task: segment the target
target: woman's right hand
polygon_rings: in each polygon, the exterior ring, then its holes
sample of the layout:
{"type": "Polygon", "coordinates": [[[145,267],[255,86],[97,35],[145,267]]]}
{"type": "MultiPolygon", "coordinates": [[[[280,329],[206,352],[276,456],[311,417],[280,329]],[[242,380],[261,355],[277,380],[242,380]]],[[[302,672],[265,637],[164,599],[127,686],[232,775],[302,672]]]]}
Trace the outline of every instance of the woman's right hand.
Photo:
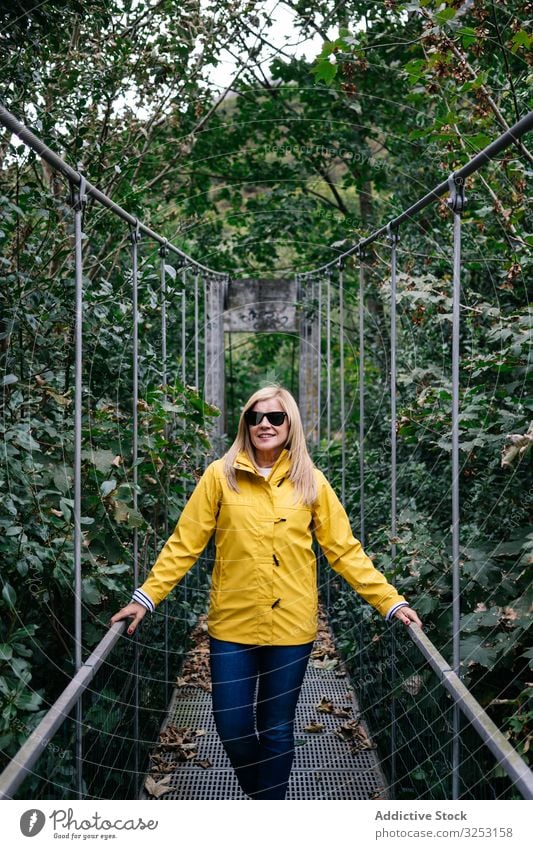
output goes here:
{"type": "Polygon", "coordinates": [[[136,602],[131,602],[111,617],[110,624],[114,624],[116,622],[126,618],[131,618],[132,620],[128,627],[127,634],[132,635],[148,611],[146,607],[136,602]]]}

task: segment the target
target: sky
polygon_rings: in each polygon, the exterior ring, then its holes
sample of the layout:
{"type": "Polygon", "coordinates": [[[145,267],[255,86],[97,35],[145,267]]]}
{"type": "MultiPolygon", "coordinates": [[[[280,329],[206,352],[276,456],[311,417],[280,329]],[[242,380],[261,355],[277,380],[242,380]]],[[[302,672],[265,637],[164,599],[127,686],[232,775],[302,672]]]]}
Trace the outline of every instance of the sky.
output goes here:
{"type": "MultiPolygon", "coordinates": [[[[321,38],[317,33],[313,38],[303,39],[301,34],[294,25],[296,14],[280,0],[268,0],[257,4],[257,8],[270,13],[273,20],[272,26],[268,27],[263,24],[259,28],[262,34],[275,48],[283,50],[287,54],[299,57],[304,56],[309,60],[314,59],[321,49],[323,43],[321,38]]],[[[230,85],[237,71],[237,61],[228,50],[221,54],[220,64],[213,70],[211,81],[214,86],[220,88],[220,92],[230,85]]],[[[268,66],[277,50],[263,47],[262,54],[263,58],[261,64],[265,73],[268,74],[268,66]]],[[[249,47],[253,48],[258,42],[253,36],[248,36],[246,40],[249,47]]],[[[241,51],[241,56],[253,64],[254,60],[247,57],[241,51]]],[[[332,35],[332,31],[327,34],[332,35]]]]}

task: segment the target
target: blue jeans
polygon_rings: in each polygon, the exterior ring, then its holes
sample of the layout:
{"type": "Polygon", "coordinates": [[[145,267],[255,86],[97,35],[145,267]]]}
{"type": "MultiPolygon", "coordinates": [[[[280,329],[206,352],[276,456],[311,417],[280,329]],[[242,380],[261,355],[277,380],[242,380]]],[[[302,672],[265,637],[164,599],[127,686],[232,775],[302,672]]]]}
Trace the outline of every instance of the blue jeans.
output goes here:
{"type": "Polygon", "coordinates": [[[210,636],[210,660],[214,717],[217,730],[243,791],[253,799],[284,799],[294,758],[294,719],[296,707],[313,642],[302,645],[290,646],[247,645],[219,640],[210,636]],[[254,700],[257,682],[257,703],[254,716],[254,700]]]}

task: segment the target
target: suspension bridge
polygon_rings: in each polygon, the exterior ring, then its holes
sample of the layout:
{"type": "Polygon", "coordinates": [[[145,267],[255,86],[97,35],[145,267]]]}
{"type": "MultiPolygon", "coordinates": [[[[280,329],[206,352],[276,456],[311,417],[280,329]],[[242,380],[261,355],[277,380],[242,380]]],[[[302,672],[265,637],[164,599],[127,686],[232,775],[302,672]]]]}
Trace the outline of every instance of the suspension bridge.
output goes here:
{"type": "MultiPolygon", "coordinates": [[[[332,334],[338,333],[340,368],[337,378],[340,394],[340,464],[341,498],[346,495],[345,392],[345,276],[357,265],[359,280],[359,403],[359,538],[365,543],[365,279],[369,246],[384,241],[390,253],[390,557],[394,564],[398,520],[396,396],[398,238],[401,226],[408,226],[422,210],[446,195],[453,219],[450,258],[453,275],[451,441],[452,626],[450,663],[419,627],[384,626],[379,633],[364,610],[355,626],[358,646],[352,688],[326,622],[321,629],[298,707],[296,760],[288,796],[294,799],[397,798],[400,783],[415,799],[533,798],[533,773],[461,680],[459,458],[459,416],[461,253],[461,216],[465,206],[465,180],[533,129],[533,111],[403,212],[323,266],[280,280],[237,280],[201,264],[123,209],[62,159],[2,105],[0,122],[68,182],[71,200],[75,281],[74,500],[73,506],[75,631],[73,637],[76,673],[0,776],[0,798],[9,799],[24,793],[29,781],[39,781],[43,798],[189,798],[203,799],[242,798],[216,735],[209,708],[209,689],[201,624],[196,630],[198,639],[185,659],[173,650],[172,635],[181,614],[168,600],[134,638],[125,637],[126,622],[102,629],[102,639],[85,658],[82,612],[82,516],[81,512],[84,319],[84,247],[88,198],[127,227],[131,247],[132,371],[132,489],[134,510],[138,509],[140,316],[139,299],[141,242],[152,246],[149,260],[160,283],[161,357],[160,383],[165,387],[172,377],[167,345],[169,309],[180,311],[181,356],[177,376],[203,388],[204,400],[222,410],[212,434],[215,447],[222,447],[225,425],[224,333],[285,331],[299,338],[299,403],[309,445],[332,441],[332,334]],[[97,713],[108,718],[96,735],[91,725],[97,713]],[[169,274],[173,284],[177,275],[181,289],[169,291],[169,274]],[[65,762],[74,764],[74,788],[65,762]],[[497,769],[498,781],[487,779],[487,771],[497,769]],[[70,749],[55,741],[73,740],[70,749]]],[[[183,583],[189,615],[198,599],[205,601],[209,552],[183,583]]],[[[133,528],[131,586],[138,586],[149,556],[137,528],[133,528]]],[[[337,585],[321,565],[320,586],[326,614],[330,608],[337,585]]]]}

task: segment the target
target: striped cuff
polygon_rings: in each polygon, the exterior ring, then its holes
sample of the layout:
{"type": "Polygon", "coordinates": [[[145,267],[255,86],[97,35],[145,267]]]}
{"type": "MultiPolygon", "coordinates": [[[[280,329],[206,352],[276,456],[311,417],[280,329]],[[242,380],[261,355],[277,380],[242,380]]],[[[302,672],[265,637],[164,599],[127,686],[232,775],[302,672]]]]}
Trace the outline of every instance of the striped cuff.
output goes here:
{"type": "Polygon", "coordinates": [[[155,609],[155,605],[150,598],[144,591],[140,589],[136,589],[133,594],[132,601],[136,602],[146,607],[149,611],[153,613],[155,609]]]}
{"type": "Polygon", "coordinates": [[[390,621],[393,616],[398,609],[405,606],[409,606],[409,603],[406,601],[400,601],[394,605],[387,613],[385,617],[386,621],[390,621]]]}

